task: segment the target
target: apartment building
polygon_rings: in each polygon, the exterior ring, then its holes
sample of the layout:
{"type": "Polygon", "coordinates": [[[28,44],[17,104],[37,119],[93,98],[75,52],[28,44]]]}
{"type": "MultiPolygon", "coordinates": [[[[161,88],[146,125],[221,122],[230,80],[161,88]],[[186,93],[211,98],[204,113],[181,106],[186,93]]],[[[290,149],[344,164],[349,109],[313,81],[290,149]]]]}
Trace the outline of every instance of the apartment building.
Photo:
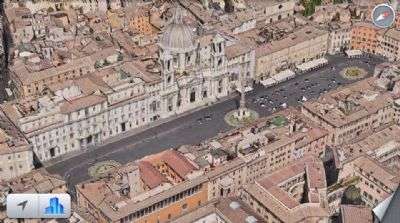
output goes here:
{"type": "Polygon", "coordinates": [[[351,49],[360,50],[364,52],[375,54],[379,45],[378,38],[378,34],[379,28],[378,28],[371,23],[361,22],[360,22],[353,25],[351,33],[351,41],[350,43],[351,49]]]}
{"type": "Polygon", "coordinates": [[[240,196],[242,200],[263,218],[263,222],[313,222],[317,223],[328,222],[329,218],[328,212],[325,208],[326,200],[326,189],[325,174],[322,162],[315,160],[310,157],[305,157],[289,165],[273,172],[258,180],[253,184],[245,185],[240,196]],[[303,198],[304,194],[306,194],[307,198],[303,198]],[[307,189],[307,193],[303,192],[307,189]]]}
{"type": "Polygon", "coordinates": [[[54,85],[48,89],[48,94],[36,99],[22,99],[2,105],[2,109],[7,115],[23,132],[28,139],[32,143],[34,152],[41,161],[45,161],[69,152],[100,143],[105,139],[153,121],[160,116],[160,110],[155,103],[151,104],[156,97],[154,93],[160,89],[159,79],[157,76],[143,75],[130,63],[126,63],[117,69],[111,68],[103,70],[95,75],[65,82],[58,85],[54,85]]]}
{"type": "Polygon", "coordinates": [[[339,174],[338,181],[344,182],[348,182],[352,181],[355,186],[360,189],[361,197],[364,202],[370,207],[374,207],[379,203],[383,201],[393,193],[398,186],[399,155],[400,143],[398,136],[400,133],[400,127],[396,124],[382,128],[370,135],[359,138],[348,144],[335,148],[338,155],[338,162],[339,174]]]}
{"type": "Polygon", "coordinates": [[[0,112],[0,180],[9,180],[20,176],[25,174],[29,172],[34,168],[33,161],[33,152],[31,146],[23,135],[13,124],[5,115],[3,112],[0,112]]]}
{"type": "Polygon", "coordinates": [[[125,10],[126,14],[126,18],[129,22],[129,27],[132,31],[145,35],[153,34],[157,32],[158,30],[157,28],[152,25],[150,21],[151,13],[150,8],[146,6],[133,6],[135,7],[127,8],[125,10]]]}
{"type": "Polygon", "coordinates": [[[10,77],[13,82],[15,88],[14,89],[15,94],[22,97],[32,96],[45,93],[43,91],[56,84],[71,79],[75,79],[87,74],[92,73],[100,66],[100,63],[106,63],[111,65],[116,64],[122,60],[122,57],[115,47],[109,47],[96,53],[80,58],[74,59],[68,63],[35,72],[36,71],[29,70],[27,66],[20,61],[16,61],[13,66],[10,67],[10,77]]]}
{"type": "Polygon", "coordinates": [[[347,179],[353,177],[357,177],[357,182],[355,186],[360,189],[361,196],[362,200],[366,203],[366,205],[372,208],[390,196],[397,188],[399,183],[398,180],[398,174],[394,171],[387,168],[382,165],[377,161],[365,155],[359,157],[344,164],[339,174],[339,179],[347,179]]]}
{"type": "Polygon", "coordinates": [[[270,42],[261,45],[256,48],[256,80],[263,80],[271,77],[283,70],[309,61],[323,57],[327,53],[329,32],[318,29],[312,26],[306,26],[301,28],[270,42]]]}
{"type": "Polygon", "coordinates": [[[390,92],[376,86],[376,78],[368,78],[344,88],[338,89],[321,96],[318,100],[310,101],[303,104],[302,109],[303,114],[314,121],[319,124],[330,133],[330,139],[329,144],[334,145],[338,145],[352,140],[362,135],[377,129],[380,127],[394,122],[395,118],[395,113],[393,103],[393,99],[390,92]]]}
{"type": "Polygon", "coordinates": [[[292,16],[294,14],[294,10],[296,2],[292,0],[277,0],[269,1],[258,0],[254,1],[245,1],[248,5],[248,7],[253,9],[258,22],[265,22],[266,24],[273,23],[292,16]]]}
{"type": "Polygon", "coordinates": [[[397,124],[393,124],[379,129],[372,134],[359,138],[355,141],[337,148],[338,156],[339,161],[342,163],[355,157],[365,154],[381,163],[385,166],[390,167],[395,169],[400,167],[398,163],[400,145],[400,141],[397,136],[400,134],[400,128],[397,124]]]}
{"type": "Polygon", "coordinates": [[[332,28],[331,26],[329,31],[328,46],[328,53],[331,54],[336,54],[344,51],[350,48],[351,36],[351,34],[352,28],[350,23],[340,23],[338,24],[332,24],[332,28]]]}
{"type": "Polygon", "coordinates": [[[378,38],[379,43],[379,47],[378,48],[377,53],[389,59],[389,61],[396,61],[400,59],[400,30],[393,29],[389,29],[387,30],[380,30],[378,38]]]}

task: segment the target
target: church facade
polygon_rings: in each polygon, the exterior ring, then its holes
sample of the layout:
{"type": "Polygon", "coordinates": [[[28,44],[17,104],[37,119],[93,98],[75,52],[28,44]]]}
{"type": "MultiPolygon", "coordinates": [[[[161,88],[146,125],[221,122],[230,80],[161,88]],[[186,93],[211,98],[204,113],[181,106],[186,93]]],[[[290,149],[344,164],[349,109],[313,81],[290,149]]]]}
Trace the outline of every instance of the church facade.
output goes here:
{"type": "Polygon", "coordinates": [[[255,51],[245,41],[229,34],[213,31],[199,35],[189,26],[184,23],[181,10],[177,9],[173,19],[165,28],[159,38],[157,54],[133,59],[126,59],[123,53],[115,49],[110,51],[106,58],[96,58],[94,72],[54,85],[48,86],[47,93],[35,98],[22,98],[2,105],[2,109],[7,115],[21,130],[33,146],[33,150],[38,159],[42,161],[47,161],[67,153],[83,149],[100,144],[105,140],[122,134],[130,130],[150,125],[157,121],[201,107],[209,105],[232,94],[239,89],[239,80],[244,78],[247,89],[251,88],[254,76],[255,51]]]}

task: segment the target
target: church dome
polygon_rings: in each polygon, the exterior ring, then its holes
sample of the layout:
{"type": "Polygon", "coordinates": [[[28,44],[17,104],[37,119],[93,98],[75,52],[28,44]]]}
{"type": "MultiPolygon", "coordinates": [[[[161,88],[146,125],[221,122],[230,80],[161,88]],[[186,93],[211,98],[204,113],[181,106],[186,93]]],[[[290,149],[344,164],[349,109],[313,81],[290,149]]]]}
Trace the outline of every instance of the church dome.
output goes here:
{"type": "Polygon", "coordinates": [[[181,9],[178,7],[175,12],[172,21],[163,31],[160,41],[160,45],[163,49],[180,52],[186,52],[192,50],[194,45],[193,42],[193,34],[191,28],[183,22],[181,9]]]}

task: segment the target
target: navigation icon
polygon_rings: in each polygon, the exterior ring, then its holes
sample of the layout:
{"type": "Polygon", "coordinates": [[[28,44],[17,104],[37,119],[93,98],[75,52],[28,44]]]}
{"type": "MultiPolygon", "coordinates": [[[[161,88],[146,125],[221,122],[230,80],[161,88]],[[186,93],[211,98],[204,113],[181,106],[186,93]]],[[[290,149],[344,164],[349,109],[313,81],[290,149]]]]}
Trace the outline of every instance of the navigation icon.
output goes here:
{"type": "Polygon", "coordinates": [[[379,27],[380,28],[388,28],[392,26],[395,20],[395,12],[391,5],[385,4],[379,4],[373,9],[372,14],[372,20],[375,26],[379,27]]]}
{"type": "Polygon", "coordinates": [[[38,208],[38,196],[35,194],[10,194],[8,195],[7,196],[7,216],[10,218],[37,218],[39,209],[38,208]]]}
{"type": "Polygon", "coordinates": [[[21,206],[23,211],[24,209],[25,211],[25,208],[27,204],[28,200],[26,200],[22,202],[17,205],[17,206],[21,206]]]}

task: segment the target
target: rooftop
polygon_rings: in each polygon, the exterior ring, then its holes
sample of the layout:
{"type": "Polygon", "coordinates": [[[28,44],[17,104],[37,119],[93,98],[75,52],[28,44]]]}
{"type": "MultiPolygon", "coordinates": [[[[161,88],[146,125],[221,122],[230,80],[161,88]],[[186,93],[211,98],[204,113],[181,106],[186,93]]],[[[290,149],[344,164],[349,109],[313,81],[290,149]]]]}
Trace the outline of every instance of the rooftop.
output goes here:
{"type": "Polygon", "coordinates": [[[8,187],[12,193],[50,193],[54,191],[61,192],[64,187],[65,187],[67,183],[58,176],[51,175],[43,169],[38,169],[40,170],[35,170],[22,176],[16,178],[7,182],[3,182],[0,187],[8,187]]]}
{"type": "Polygon", "coordinates": [[[365,117],[391,105],[393,101],[393,99],[389,92],[386,92],[375,85],[375,78],[371,77],[360,81],[345,88],[340,88],[323,95],[316,100],[309,101],[304,103],[303,107],[325,121],[330,125],[336,127],[340,127],[365,117]]]}
{"type": "Polygon", "coordinates": [[[350,205],[342,205],[340,206],[341,218],[341,222],[344,223],[352,223],[356,222],[361,223],[371,223],[373,222],[373,218],[372,211],[370,208],[364,206],[350,205]]]}

